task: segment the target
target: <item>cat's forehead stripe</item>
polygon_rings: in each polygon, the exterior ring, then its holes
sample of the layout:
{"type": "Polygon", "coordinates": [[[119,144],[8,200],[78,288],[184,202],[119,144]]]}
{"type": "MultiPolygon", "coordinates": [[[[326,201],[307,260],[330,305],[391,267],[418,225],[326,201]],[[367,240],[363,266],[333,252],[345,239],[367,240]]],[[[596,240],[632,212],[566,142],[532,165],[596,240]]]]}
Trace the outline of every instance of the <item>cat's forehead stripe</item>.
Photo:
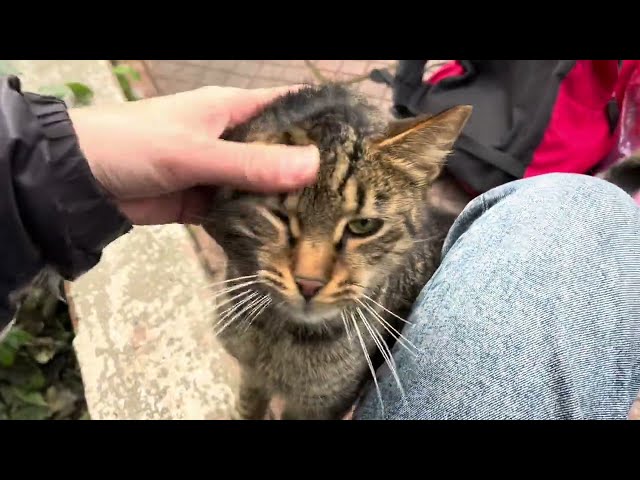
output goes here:
{"type": "Polygon", "coordinates": [[[366,191],[364,187],[361,183],[357,182],[357,206],[356,213],[359,213],[363,210],[365,203],[367,195],[366,191]]]}
{"type": "Polygon", "coordinates": [[[345,226],[346,228],[347,220],[343,217],[337,224],[333,234],[333,239],[332,239],[334,244],[338,244],[343,237],[345,226]]]}
{"type": "Polygon", "coordinates": [[[354,165],[352,161],[348,161],[346,171],[337,188],[337,193],[340,195],[344,195],[344,191],[347,183],[353,175],[354,171],[354,165]]]}
{"type": "Polygon", "coordinates": [[[358,184],[355,177],[351,176],[345,183],[345,187],[343,193],[343,197],[344,201],[343,205],[343,209],[345,213],[355,213],[358,209],[358,184]]]}
{"type": "Polygon", "coordinates": [[[362,207],[359,214],[365,217],[374,216],[381,211],[381,206],[376,200],[376,192],[372,190],[367,188],[364,193],[365,195],[362,207]]]}
{"type": "Polygon", "coordinates": [[[286,195],[283,202],[284,206],[288,211],[292,213],[297,212],[300,198],[300,193],[291,193],[293,194],[286,195]]]}
{"type": "Polygon", "coordinates": [[[301,229],[299,220],[297,216],[298,215],[292,215],[289,220],[290,220],[290,226],[291,232],[294,238],[299,238],[301,235],[301,229]]]}
{"type": "Polygon", "coordinates": [[[340,187],[348,178],[349,174],[350,160],[347,154],[342,150],[340,150],[335,153],[335,165],[333,173],[331,179],[331,185],[332,190],[340,192],[340,187]]]}
{"type": "MultiPolygon", "coordinates": [[[[333,169],[332,182],[332,189],[336,190],[338,194],[342,194],[347,182],[354,173],[356,169],[356,164],[361,161],[364,155],[364,149],[360,140],[355,137],[348,142],[341,144],[335,147],[335,161],[333,169]]],[[[352,135],[356,135],[354,131],[350,130],[352,135]]]]}

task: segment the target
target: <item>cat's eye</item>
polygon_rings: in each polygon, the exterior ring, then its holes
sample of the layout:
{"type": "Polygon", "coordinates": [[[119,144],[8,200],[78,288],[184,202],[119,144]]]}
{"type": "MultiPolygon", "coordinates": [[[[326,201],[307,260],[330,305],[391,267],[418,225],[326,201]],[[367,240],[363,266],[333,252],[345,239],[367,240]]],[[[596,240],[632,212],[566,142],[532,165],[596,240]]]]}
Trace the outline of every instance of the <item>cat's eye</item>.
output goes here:
{"type": "Polygon", "coordinates": [[[361,237],[370,236],[374,234],[379,231],[383,224],[383,221],[379,219],[362,218],[360,219],[356,219],[351,221],[347,224],[347,228],[350,234],[361,237]]]}

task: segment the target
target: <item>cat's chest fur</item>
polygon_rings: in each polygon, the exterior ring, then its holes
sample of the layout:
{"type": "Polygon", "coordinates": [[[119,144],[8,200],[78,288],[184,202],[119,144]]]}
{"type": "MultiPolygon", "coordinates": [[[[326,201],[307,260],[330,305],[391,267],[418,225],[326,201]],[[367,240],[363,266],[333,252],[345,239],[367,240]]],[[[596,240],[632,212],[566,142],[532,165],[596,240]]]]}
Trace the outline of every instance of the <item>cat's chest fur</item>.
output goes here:
{"type": "MultiPolygon", "coordinates": [[[[367,365],[362,362],[362,351],[361,338],[369,352],[375,350],[375,343],[369,333],[350,331],[348,335],[305,336],[295,329],[285,328],[270,328],[268,322],[282,324],[277,311],[270,311],[261,316],[260,323],[252,325],[248,330],[239,327],[220,337],[229,352],[243,364],[250,365],[259,377],[264,387],[273,395],[281,395],[303,401],[308,404],[316,397],[323,397],[354,393],[367,369],[367,365]]],[[[384,335],[383,327],[370,325],[384,335]]]]}

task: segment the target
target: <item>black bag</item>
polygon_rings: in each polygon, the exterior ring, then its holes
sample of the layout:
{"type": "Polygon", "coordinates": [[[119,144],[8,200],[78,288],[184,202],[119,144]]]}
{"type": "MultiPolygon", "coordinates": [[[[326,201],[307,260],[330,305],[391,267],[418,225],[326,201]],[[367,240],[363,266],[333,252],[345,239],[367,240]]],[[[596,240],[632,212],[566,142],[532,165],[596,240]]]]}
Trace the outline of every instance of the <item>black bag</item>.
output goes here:
{"type": "MultiPolygon", "coordinates": [[[[423,80],[427,60],[400,60],[395,75],[386,79],[393,89],[393,112],[397,119],[436,113],[456,105],[467,104],[475,108],[448,161],[447,168],[471,193],[482,193],[492,188],[517,179],[555,171],[588,173],[608,155],[615,143],[615,130],[618,119],[619,103],[614,94],[618,85],[620,60],[462,60],[448,61],[427,80],[423,80]]],[[[375,72],[380,80],[382,72],[375,72]]]]}

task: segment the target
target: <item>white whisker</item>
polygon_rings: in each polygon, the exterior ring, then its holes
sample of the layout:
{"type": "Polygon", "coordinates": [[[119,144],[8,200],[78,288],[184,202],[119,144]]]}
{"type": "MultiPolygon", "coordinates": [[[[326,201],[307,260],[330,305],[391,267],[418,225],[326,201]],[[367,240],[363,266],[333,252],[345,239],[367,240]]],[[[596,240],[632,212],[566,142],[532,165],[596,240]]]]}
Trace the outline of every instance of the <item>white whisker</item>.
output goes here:
{"type": "Polygon", "coordinates": [[[269,295],[264,295],[260,296],[249,304],[248,306],[247,304],[247,309],[249,310],[248,314],[243,318],[240,321],[239,326],[243,326],[241,325],[246,322],[251,316],[260,306],[262,302],[269,295]]]}
{"type": "Polygon", "coordinates": [[[439,236],[435,236],[431,237],[421,239],[415,240],[414,239],[413,243],[418,243],[430,241],[435,240],[439,238],[439,236]]]}
{"type": "Polygon", "coordinates": [[[254,281],[245,282],[239,285],[236,285],[216,292],[211,299],[212,300],[213,300],[224,294],[237,290],[244,287],[258,283],[262,283],[262,281],[260,280],[252,280],[254,281]]]}
{"type": "Polygon", "coordinates": [[[377,393],[380,403],[383,416],[384,414],[384,405],[381,393],[374,368],[371,360],[368,353],[366,345],[363,339],[352,312],[350,312],[350,316],[364,354],[367,363],[373,378],[377,393]]]}
{"type": "Polygon", "coordinates": [[[214,334],[219,335],[229,326],[241,315],[245,312],[255,304],[255,302],[252,302],[252,304],[248,305],[242,309],[238,312],[232,317],[222,326],[220,330],[219,330],[214,334]]]}
{"type": "Polygon", "coordinates": [[[213,282],[215,283],[208,284],[204,287],[202,288],[206,288],[208,289],[212,287],[224,284],[231,282],[242,280],[251,279],[258,277],[258,276],[259,275],[255,274],[254,275],[250,275],[233,278],[218,282],[213,282]]]}
{"type": "Polygon", "coordinates": [[[209,309],[208,309],[206,313],[209,314],[215,312],[221,307],[245,295],[249,294],[252,291],[248,289],[244,291],[233,297],[213,306],[213,308],[209,309]]]}
{"type": "Polygon", "coordinates": [[[396,365],[391,352],[383,337],[377,330],[372,327],[365,317],[361,309],[358,306],[357,311],[364,324],[377,346],[389,368],[400,391],[404,401],[406,401],[406,395],[398,375],[396,365]]]}
{"type": "Polygon", "coordinates": [[[214,330],[219,325],[227,318],[235,312],[236,310],[249,301],[259,295],[258,292],[254,292],[248,296],[240,301],[234,304],[219,315],[221,315],[218,320],[214,326],[214,330]]]}
{"type": "Polygon", "coordinates": [[[238,302],[232,304],[221,312],[217,312],[218,316],[217,322],[214,326],[214,328],[223,321],[227,317],[229,313],[232,313],[238,308],[255,296],[255,291],[250,296],[238,302]]]}
{"type": "Polygon", "coordinates": [[[242,324],[249,321],[254,313],[259,309],[262,304],[269,296],[268,294],[263,294],[265,295],[259,296],[257,300],[251,303],[250,307],[254,307],[248,312],[248,314],[245,318],[241,320],[241,324],[242,324]]]}
{"type": "Polygon", "coordinates": [[[363,296],[367,299],[375,304],[387,312],[403,322],[409,324],[413,323],[400,317],[396,314],[392,312],[382,305],[370,297],[363,293],[363,296]]]}
{"type": "Polygon", "coordinates": [[[245,298],[233,304],[224,310],[218,313],[220,319],[224,320],[226,318],[239,306],[243,305],[247,302],[256,297],[259,293],[254,291],[250,291],[251,293],[245,298]]]}
{"type": "Polygon", "coordinates": [[[246,318],[242,319],[241,323],[243,323],[249,319],[261,305],[263,301],[267,298],[268,298],[268,294],[263,294],[254,302],[251,304],[253,307],[246,317],[246,318]]]}
{"type": "Polygon", "coordinates": [[[396,329],[385,319],[377,312],[368,305],[358,299],[355,300],[359,303],[374,315],[374,317],[396,340],[402,346],[410,353],[415,356],[417,356],[420,350],[399,331],[396,329]],[[408,346],[416,350],[415,352],[408,346]],[[405,341],[409,346],[404,344],[405,341]]]}
{"type": "Polygon", "coordinates": [[[268,297],[264,303],[262,303],[258,310],[248,323],[245,329],[245,332],[249,329],[251,325],[262,313],[272,302],[272,301],[271,297],[268,297]]]}
{"type": "Polygon", "coordinates": [[[341,311],[341,316],[348,339],[351,344],[352,342],[352,338],[351,333],[349,328],[348,323],[345,316],[345,312],[343,311],[341,311]]]}

